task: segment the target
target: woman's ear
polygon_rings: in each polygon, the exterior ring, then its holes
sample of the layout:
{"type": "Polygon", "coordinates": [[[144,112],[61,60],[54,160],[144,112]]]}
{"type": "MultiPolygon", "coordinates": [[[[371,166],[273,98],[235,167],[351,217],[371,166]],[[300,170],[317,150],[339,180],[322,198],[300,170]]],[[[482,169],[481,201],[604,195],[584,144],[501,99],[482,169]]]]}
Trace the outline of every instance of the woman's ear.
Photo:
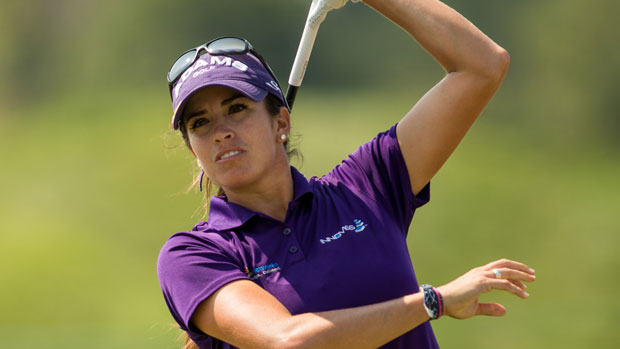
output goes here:
{"type": "Polygon", "coordinates": [[[287,140],[290,133],[290,113],[286,107],[281,107],[279,114],[275,118],[275,132],[277,139],[281,142],[287,140]]]}

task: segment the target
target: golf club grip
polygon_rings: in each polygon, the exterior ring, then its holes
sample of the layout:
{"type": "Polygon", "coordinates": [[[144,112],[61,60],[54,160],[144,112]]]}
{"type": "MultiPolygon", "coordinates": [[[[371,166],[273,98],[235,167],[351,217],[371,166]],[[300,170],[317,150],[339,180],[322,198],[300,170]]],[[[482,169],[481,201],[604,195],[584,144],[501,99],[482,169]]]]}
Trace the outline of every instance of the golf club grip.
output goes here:
{"type": "Polygon", "coordinates": [[[306,23],[292,69],[289,79],[289,85],[297,86],[297,87],[301,86],[302,81],[305,73],[312,50],[318,30],[318,25],[312,27],[306,23]]]}
{"type": "Polygon", "coordinates": [[[330,10],[341,8],[346,4],[347,0],[313,0],[311,4],[300,43],[295,58],[289,79],[289,86],[286,97],[289,108],[292,108],[297,92],[303,80],[319,27],[330,10]]]}

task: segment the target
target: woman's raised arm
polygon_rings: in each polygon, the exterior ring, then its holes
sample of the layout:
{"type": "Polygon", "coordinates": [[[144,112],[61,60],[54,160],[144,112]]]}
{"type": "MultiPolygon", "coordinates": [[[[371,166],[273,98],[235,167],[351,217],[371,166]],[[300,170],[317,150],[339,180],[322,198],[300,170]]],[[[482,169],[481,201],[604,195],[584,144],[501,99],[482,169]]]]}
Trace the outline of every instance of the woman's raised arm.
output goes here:
{"type": "Polygon", "coordinates": [[[494,42],[456,11],[437,0],[364,0],[367,4],[403,28],[419,42],[442,66],[448,74],[418,101],[397,126],[397,135],[408,170],[414,194],[418,193],[433,177],[453,152],[475,120],[500,86],[509,65],[510,58],[506,51],[494,42]]]}

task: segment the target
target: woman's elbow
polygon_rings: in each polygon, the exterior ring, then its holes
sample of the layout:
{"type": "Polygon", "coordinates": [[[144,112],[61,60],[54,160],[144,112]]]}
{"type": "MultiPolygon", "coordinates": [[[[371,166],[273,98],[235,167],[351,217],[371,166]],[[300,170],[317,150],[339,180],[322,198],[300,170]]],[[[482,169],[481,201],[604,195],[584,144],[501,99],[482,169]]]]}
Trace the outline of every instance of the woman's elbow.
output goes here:
{"type": "Polygon", "coordinates": [[[486,65],[485,76],[493,82],[499,85],[503,80],[508,70],[510,63],[510,56],[507,50],[503,48],[498,46],[494,51],[486,65]]]}
{"type": "Polygon", "coordinates": [[[300,349],[322,347],[324,343],[320,340],[322,336],[318,336],[315,331],[308,331],[308,327],[301,323],[296,322],[291,326],[287,326],[279,331],[275,343],[274,348],[295,349],[300,349]]]}
{"type": "Polygon", "coordinates": [[[302,339],[296,336],[281,335],[274,344],[273,348],[290,349],[295,349],[304,348],[308,347],[307,342],[302,339]]]}

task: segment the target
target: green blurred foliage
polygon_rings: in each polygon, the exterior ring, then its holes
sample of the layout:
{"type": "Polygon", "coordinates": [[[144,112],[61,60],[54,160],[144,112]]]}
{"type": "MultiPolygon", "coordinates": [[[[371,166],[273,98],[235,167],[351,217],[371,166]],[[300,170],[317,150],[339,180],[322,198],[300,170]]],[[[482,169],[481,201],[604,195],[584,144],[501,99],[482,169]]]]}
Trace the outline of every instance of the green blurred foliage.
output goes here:
{"type": "MultiPolygon", "coordinates": [[[[160,85],[168,68],[179,52],[219,35],[242,35],[251,40],[266,56],[283,82],[287,78],[307,12],[308,1],[267,1],[239,0],[234,2],[178,1],[59,1],[13,0],[0,4],[0,72],[4,78],[0,81],[1,105],[19,106],[41,99],[53,99],[77,90],[96,94],[101,88],[113,88],[121,85],[141,88],[146,85],[160,85]]],[[[553,1],[488,2],[479,0],[474,2],[448,1],[510,52],[514,61],[506,83],[509,93],[502,99],[503,115],[496,120],[526,126],[545,138],[551,134],[560,141],[568,141],[585,130],[599,133],[605,140],[616,144],[620,130],[615,84],[620,79],[620,46],[616,43],[618,30],[615,18],[620,5],[612,1],[592,3],[584,0],[571,0],[559,4],[553,1]]],[[[311,62],[304,87],[339,90],[360,85],[399,86],[412,81],[425,85],[437,79],[441,69],[400,30],[365,6],[348,6],[345,11],[332,12],[322,27],[311,62]]]]}
{"type": "MultiPolygon", "coordinates": [[[[193,160],[176,135],[167,130],[171,108],[164,74],[181,51],[220,35],[244,35],[264,54],[284,84],[297,47],[310,1],[145,1],[8,0],[0,3],[0,205],[0,348],[74,348],[89,347],[178,348],[177,332],[160,294],[154,263],[162,243],[173,232],[190,228],[200,218],[201,194],[184,192],[196,171],[193,160]]],[[[470,268],[502,256],[522,260],[536,268],[540,279],[529,287],[532,298],[525,302],[497,293],[485,298],[503,302],[510,312],[504,319],[440,320],[434,325],[443,348],[612,347],[620,343],[616,272],[620,269],[619,245],[620,171],[618,101],[615,85],[620,77],[620,45],[616,42],[618,2],[488,1],[448,2],[509,51],[513,62],[503,86],[459,148],[433,182],[433,202],[416,214],[410,238],[412,257],[420,280],[436,284],[445,283],[470,268]]],[[[330,14],[320,30],[304,84],[297,99],[293,123],[305,159],[302,170],[307,176],[324,174],[360,144],[391,125],[443,75],[440,67],[401,30],[362,4],[351,5],[330,14]]]]}

